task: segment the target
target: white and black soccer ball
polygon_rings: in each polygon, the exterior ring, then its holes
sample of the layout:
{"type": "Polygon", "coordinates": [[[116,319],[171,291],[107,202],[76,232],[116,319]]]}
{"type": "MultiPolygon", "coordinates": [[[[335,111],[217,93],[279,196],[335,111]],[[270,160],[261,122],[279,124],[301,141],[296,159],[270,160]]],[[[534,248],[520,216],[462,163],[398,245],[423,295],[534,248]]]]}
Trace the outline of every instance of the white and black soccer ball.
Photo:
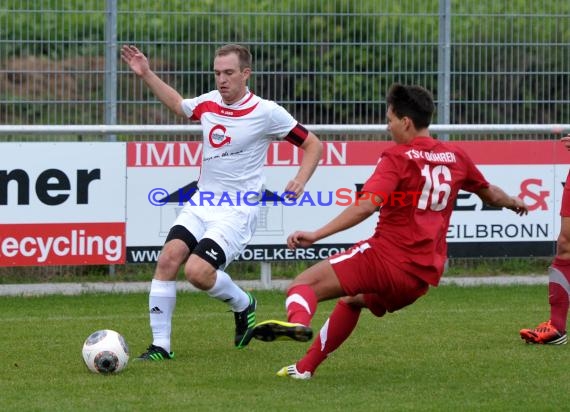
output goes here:
{"type": "Polygon", "coordinates": [[[88,369],[95,373],[107,374],[121,372],[126,366],[129,359],[129,351],[128,346],[123,336],[114,330],[104,329],[106,330],[99,330],[93,333],[85,340],[82,351],[83,358],[88,369]]]}

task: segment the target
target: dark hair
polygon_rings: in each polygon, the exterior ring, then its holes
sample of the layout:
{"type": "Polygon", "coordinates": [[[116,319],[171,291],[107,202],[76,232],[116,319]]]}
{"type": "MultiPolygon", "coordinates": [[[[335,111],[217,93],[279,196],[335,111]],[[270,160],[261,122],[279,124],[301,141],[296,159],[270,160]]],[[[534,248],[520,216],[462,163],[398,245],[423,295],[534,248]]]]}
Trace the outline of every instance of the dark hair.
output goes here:
{"type": "Polygon", "coordinates": [[[435,107],[432,95],[428,90],[420,86],[412,85],[404,85],[395,83],[390,88],[386,100],[387,104],[398,118],[409,117],[417,129],[426,128],[431,122],[435,107]]]}
{"type": "Polygon", "coordinates": [[[227,44],[217,49],[215,53],[215,57],[228,55],[234,53],[238,56],[240,67],[242,71],[246,68],[252,68],[252,57],[251,53],[247,47],[237,44],[227,44]]]}

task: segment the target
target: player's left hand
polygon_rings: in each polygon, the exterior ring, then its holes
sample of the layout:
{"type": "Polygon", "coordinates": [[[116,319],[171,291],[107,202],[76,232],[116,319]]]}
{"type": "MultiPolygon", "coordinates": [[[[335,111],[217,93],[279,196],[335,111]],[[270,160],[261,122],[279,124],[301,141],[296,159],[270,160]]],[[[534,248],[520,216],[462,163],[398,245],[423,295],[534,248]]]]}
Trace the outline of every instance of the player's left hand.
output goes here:
{"type": "Polygon", "coordinates": [[[513,211],[519,215],[521,216],[523,215],[527,215],[528,213],[528,207],[520,198],[516,196],[512,196],[511,198],[513,201],[513,205],[508,207],[507,208],[513,211]]]}
{"type": "Polygon", "coordinates": [[[290,180],[286,186],[285,189],[285,193],[286,193],[285,197],[289,199],[295,199],[300,197],[304,192],[304,184],[296,180],[290,180]]]}

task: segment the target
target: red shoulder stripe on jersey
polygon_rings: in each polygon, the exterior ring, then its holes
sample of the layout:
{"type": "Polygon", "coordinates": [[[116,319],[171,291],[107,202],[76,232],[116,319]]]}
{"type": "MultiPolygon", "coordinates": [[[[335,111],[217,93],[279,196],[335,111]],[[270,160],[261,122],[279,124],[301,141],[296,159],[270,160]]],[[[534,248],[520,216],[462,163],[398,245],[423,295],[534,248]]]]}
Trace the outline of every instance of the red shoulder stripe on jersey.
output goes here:
{"type": "Polygon", "coordinates": [[[212,101],[206,101],[197,105],[193,112],[191,119],[195,120],[199,120],[204,113],[213,113],[224,116],[231,117],[242,117],[250,113],[257,107],[257,103],[249,108],[243,109],[231,109],[223,107],[216,103],[212,101]]]}
{"type": "Polygon", "coordinates": [[[253,98],[254,94],[253,92],[250,92],[248,97],[239,105],[242,106],[244,105],[248,102],[253,98]]]}
{"type": "Polygon", "coordinates": [[[297,123],[295,127],[291,130],[287,136],[285,136],[285,140],[291,143],[296,146],[301,146],[304,142],[308,135],[308,130],[303,126],[301,124],[297,123]]]}

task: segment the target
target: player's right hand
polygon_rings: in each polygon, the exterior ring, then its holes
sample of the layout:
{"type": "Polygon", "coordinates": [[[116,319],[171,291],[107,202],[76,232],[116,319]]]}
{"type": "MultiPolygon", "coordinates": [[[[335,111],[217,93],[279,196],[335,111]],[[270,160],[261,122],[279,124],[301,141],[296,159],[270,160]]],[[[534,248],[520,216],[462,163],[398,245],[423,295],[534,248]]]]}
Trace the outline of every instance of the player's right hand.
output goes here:
{"type": "Polygon", "coordinates": [[[288,248],[293,249],[299,247],[307,247],[311,245],[318,240],[315,232],[297,231],[288,236],[287,243],[288,248]]]}
{"type": "Polygon", "coordinates": [[[147,73],[150,69],[149,63],[146,57],[137,47],[130,45],[123,45],[121,49],[121,57],[124,62],[126,62],[134,73],[139,76],[142,76],[147,73]]]}

